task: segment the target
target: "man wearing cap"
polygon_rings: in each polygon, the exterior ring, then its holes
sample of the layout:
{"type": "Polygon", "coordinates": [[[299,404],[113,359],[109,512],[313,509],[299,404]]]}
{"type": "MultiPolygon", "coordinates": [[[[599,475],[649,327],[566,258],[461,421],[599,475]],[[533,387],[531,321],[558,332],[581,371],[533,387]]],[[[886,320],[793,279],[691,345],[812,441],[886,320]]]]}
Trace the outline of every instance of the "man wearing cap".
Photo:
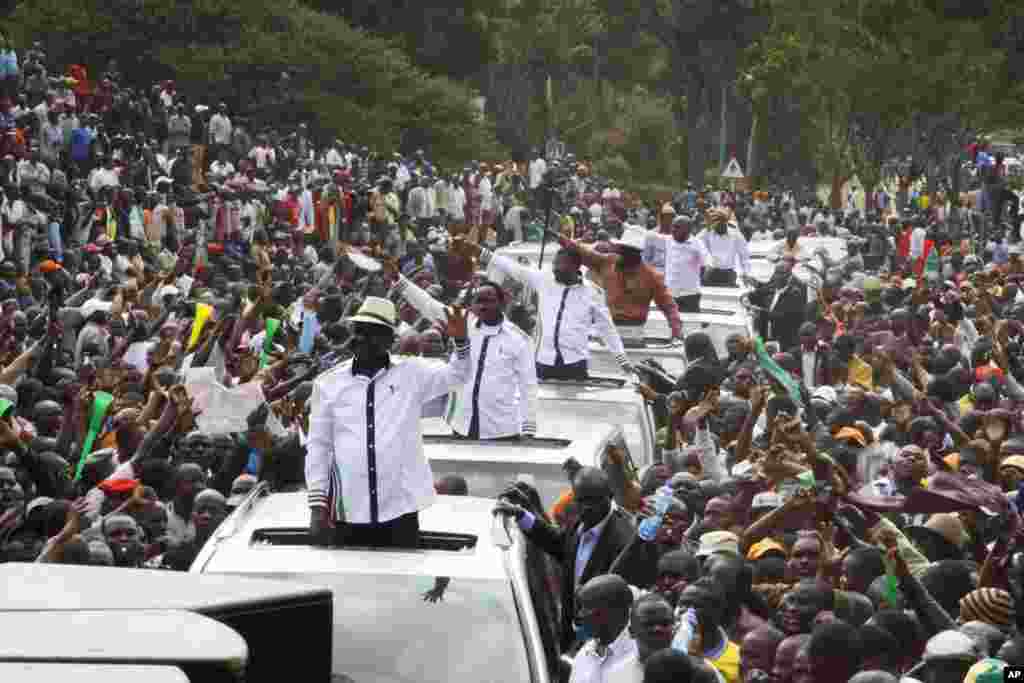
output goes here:
{"type": "Polygon", "coordinates": [[[393,363],[389,354],[398,320],[394,303],[378,297],[367,297],[356,314],[350,318],[354,359],[319,377],[313,387],[306,465],[306,476],[311,510],[310,533],[316,544],[347,543],[358,545],[416,547],[419,534],[418,512],[434,502],[433,476],[423,453],[420,423],[423,405],[465,383],[470,371],[466,319],[460,308],[452,308],[448,315],[446,332],[456,341],[456,355],[450,363],[439,368],[414,359],[393,363]],[[329,530],[334,523],[334,539],[329,530]]]}
{"type": "Polygon", "coordinates": [[[732,214],[726,209],[712,209],[707,212],[707,223],[709,227],[696,236],[704,245],[710,257],[710,267],[704,272],[704,284],[708,286],[717,286],[736,287],[739,275],[745,278],[750,276],[750,257],[747,241],[732,221],[732,214]]]}
{"type": "Polygon", "coordinates": [[[495,254],[462,237],[457,237],[453,242],[455,249],[478,255],[482,267],[490,266],[521,282],[539,294],[542,336],[536,357],[538,379],[580,380],[588,377],[589,345],[590,330],[595,326],[616,359],[627,372],[632,372],[620,337],[602,297],[591,284],[582,279],[580,273],[581,261],[578,253],[564,249],[556,254],[552,274],[526,267],[503,255],[495,254]]]}
{"type": "Polygon", "coordinates": [[[678,308],[661,275],[653,268],[643,262],[643,251],[647,241],[646,231],[636,226],[627,226],[620,239],[611,241],[616,253],[602,254],[573,240],[565,238],[560,239],[562,247],[579,253],[583,263],[594,271],[605,289],[608,305],[616,325],[622,335],[642,343],[644,338],[644,329],[652,301],[658,305],[668,321],[674,342],[681,340],[681,323],[678,308]]]}

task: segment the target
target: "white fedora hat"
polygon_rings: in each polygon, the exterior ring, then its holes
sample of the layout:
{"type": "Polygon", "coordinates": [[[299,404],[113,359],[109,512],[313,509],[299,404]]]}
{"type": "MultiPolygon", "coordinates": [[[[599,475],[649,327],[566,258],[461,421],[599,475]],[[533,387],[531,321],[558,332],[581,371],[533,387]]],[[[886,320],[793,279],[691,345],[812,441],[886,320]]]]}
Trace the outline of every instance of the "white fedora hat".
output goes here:
{"type": "Polygon", "coordinates": [[[394,330],[397,324],[397,312],[394,303],[387,299],[379,297],[366,297],[356,314],[347,318],[348,322],[357,322],[384,326],[394,330]]]}
{"type": "Polygon", "coordinates": [[[629,248],[640,250],[645,248],[647,240],[647,231],[642,228],[637,226],[628,225],[624,227],[621,238],[612,241],[612,244],[629,248]]]}

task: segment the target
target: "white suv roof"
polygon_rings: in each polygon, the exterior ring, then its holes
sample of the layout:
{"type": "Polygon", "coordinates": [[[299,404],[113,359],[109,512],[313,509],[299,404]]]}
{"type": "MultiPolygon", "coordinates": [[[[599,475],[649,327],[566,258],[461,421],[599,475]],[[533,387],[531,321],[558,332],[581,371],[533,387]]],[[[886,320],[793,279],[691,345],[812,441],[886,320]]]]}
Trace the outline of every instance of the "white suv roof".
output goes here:
{"type": "Polygon", "coordinates": [[[507,580],[500,550],[492,541],[494,500],[470,497],[438,496],[436,504],[420,513],[421,534],[428,532],[435,534],[453,548],[464,536],[471,549],[368,549],[322,548],[309,546],[304,538],[309,522],[309,509],[305,492],[262,495],[255,492],[225,521],[204,548],[191,567],[192,572],[232,573],[287,574],[298,570],[307,575],[320,573],[422,575],[507,580]],[[277,537],[279,542],[264,540],[269,537],[277,537]]]}

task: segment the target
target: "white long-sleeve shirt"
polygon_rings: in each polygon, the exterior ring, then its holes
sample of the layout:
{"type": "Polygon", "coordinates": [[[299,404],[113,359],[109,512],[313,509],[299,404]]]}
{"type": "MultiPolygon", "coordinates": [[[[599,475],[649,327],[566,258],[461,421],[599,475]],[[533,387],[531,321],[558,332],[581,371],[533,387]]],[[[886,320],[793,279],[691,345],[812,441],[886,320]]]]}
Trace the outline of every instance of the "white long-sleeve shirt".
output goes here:
{"type": "Polygon", "coordinates": [[[535,189],[540,185],[547,170],[547,165],[543,158],[538,157],[538,158],[529,163],[529,185],[530,189],[535,189]]]}
{"type": "Polygon", "coordinates": [[[909,253],[910,257],[914,259],[920,258],[923,254],[927,234],[924,228],[918,227],[913,230],[911,234],[909,253]]]}
{"type": "Polygon", "coordinates": [[[372,378],[352,373],[352,362],[346,362],[316,379],[313,388],[305,471],[310,507],[327,507],[332,493],[336,497],[340,491],[346,521],[352,523],[381,523],[427,508],[436,500],[432,472],[423,452],[421,418],[424,404],[464,384],[470,371],[469,345],[457,348],[454,360],[442,367],[435,367],[415,359],[392,361],[372,378]]]}
{"type": "Polygon", "coordinates": [[[705,230],[697,237],[704,245],[710,256],[710,267],[729,270],[735,270],[741,275],[750,275],[750,257],[749,250],[746,240],[738,230],[730,228],[725,235],[720,235],[713,230],[705,230]]]}
{"type": "Polygon", "coordinates": [[[711,260],[710,256],[703,242],[691,237],[684,242],[680,242],[669,236],[659,236],[665,244],[665,284],[674,298],[696,294],[700,291],[701,283],[701,268],[706,267],[711,260]]]}
{"type": "Polygon", "coordinates": [[[592,284],[586,281],[569,286],[556,282],[553,273],[525,267],[502,255],[492,254],[486,249],[481,252],[481,264],[492,265],[495,269],[527,285],[538,293],[541,336],[535,362],[554,367],[559,351],[565,365],[589,360],[589,339],[591,328],[596,326],[606,345],[621,365],[627,362],[624,347],[602,293],[592,284]]]}
{"type": "Polygon", "coordinates": [[[570,683],[608,683],[611,673],[624,666],[626,662],[637,656],[637,645],[635,640],[630,636],[628,628],[623,628],[622,632],[608,647],[607,656],[598,656],[595,639],[587,641],[573,659],[570,683]]]}
{"type": "MultiPolygon", "coordinates": [[[[469,325],[470,356],[472,369],[466,383],[452,398],[452,404],[447,423],[459,434],[468,436],[474,411],[474,397],[479,417],[479,438],[486,439],[537,433],[537,403],[538,383],[531,339],[519,328],[506,319],[493,327],[471,317],[469,325]]],[[[402,296],[423,316],[432,320],[444,320],[446,315],[444,306],[407,278],[401,277],[396,291],[402,296]]]]}
{"type": "Polygon", "coordinates": [[[420,186],[416,186],[409,191],[408,197],[406,205],[406,210],[412,219],[426,219],[429,215],[429,209],[426,189],[420,186]]]}

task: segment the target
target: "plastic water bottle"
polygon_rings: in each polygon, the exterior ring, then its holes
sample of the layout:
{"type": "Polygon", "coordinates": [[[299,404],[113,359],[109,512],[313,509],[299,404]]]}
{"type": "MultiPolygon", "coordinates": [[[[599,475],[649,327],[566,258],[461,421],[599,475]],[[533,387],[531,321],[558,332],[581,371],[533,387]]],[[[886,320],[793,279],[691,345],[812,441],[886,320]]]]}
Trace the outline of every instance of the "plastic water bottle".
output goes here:
{"type": "Polygon", "coordinates": [[[660,488],[656,494],[654,503],[655,511],[653,515],[642,520],[639,526],[638,533],[642,540],[650,542],[654,540],[661,525],[674,495],[672,488],[667,483],[660,488]]]}
{"type": "Polygon", "coordinates": [[[691,607],[684,614],[677,625],[677,629],[674,636],[670,648],[685,654],[689,654],[690,644],[697,630],[698,620],[695,609],[691,607]]]}

